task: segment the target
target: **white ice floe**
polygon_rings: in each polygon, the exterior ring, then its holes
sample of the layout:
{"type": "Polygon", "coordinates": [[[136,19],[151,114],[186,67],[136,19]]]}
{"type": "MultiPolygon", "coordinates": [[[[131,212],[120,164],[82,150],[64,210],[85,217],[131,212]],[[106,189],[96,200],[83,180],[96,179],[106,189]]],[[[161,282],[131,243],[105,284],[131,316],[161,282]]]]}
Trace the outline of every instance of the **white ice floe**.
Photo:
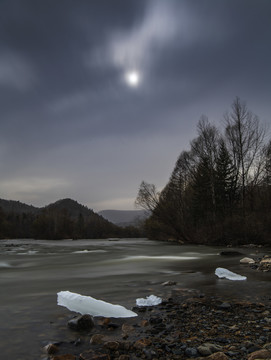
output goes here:
{"type": "Polygon", "coordinates": [[[101,300],[98,300],[89,296],[85,296],[75,293],[68,291],[61,291],[57,293],[58,297],[57,300],[57,304],[65,307],[72,311],[77,312],[83,315],[88,314],[94,316],[98,316],[119,318],[134,317],[138,315],[135,312],[131,311],[120,305],[114,305],[101,300]]]}
{"type": "Polygon", "coordinates": [[[162,299],[161,298],[154,295],[151,295],[145,298],[140,298],[136,299],[136,302],[137,306],[152,306],[159,305],[162,301],[162,299]]]}
{"type": "Polygon", "coordinates": [[[238,274],[232,272],[224,268],[218,268],[215,270],[215,274],[220,278],[225,278],[231,280],[237,281],[246,280],[247,278],[246,276],[242,276],[238,274]]]}

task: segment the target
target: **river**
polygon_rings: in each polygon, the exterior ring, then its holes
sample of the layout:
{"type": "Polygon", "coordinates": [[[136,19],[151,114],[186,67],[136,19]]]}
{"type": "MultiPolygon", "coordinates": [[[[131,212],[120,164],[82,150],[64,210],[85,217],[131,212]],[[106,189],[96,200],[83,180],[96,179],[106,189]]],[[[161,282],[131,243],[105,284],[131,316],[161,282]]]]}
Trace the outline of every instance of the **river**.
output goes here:
{"type": "Polygon", "coordinates": [[[0,352],[2,358],[21,360],[35,360],[43,358],[41,348],[49,342],[64,339],[75,340],[76,334],[67,329],[66,322],[73,314],[66,309],[57,305],[57,291],[66,290],[90,296],[130,308],[135,305],[136,298],[145,297],[151,294],[163,297],[168,296],[173,288],[185,288],[198,289],[207,294],[213,294],[227,298],[269,298],[271,293],[271,273],[259,272],[239,263],[239,259],[244,256],[256,257],[262,254],[271,254],[271,249],[240,248],[236,249],[245,255],[234,257],[226,257],[219,255],[223,248],[217,247],[189,245],[185,246],[144,239],[70,240],[53,241],[16,239],[16,240],[0,240],[0,307],[1,311],[0,332],[0,352]],[[232,281],[217,278],[214,274],[216,267],[224,267],[239,274],[247,276],[247,281],[232,281]],[[167,281],[173,281],[178,284],[173,287],[160,285],[167,281]]]}

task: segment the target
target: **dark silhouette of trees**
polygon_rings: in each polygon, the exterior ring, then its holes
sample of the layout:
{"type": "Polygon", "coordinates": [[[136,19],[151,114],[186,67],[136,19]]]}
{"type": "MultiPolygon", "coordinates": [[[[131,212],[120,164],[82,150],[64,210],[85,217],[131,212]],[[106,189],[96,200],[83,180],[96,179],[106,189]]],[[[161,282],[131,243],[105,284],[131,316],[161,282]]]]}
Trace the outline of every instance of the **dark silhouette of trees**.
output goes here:
{"type": "Polygon", "coordinates": [[[262,152],[265,135],[264,129],[260,126],[259,119],[247,109],[246,104],[241,102],[241,100],[237,97],[232,105],[232,110],[230,113],[225,115],[225,136],[234,165],[236,181],[240,189],[240,197],[242,210],[244,213],[247,193],[252,187],[257,185],[261,179],[263,168],[262,152]]]}
{"type": "Polygon", "coordinates": [[[220,216],[224,216],[227,214],[231,214],[234,204],[237,199],[237,193],[236,178],[234,174],[234,166],[229,152],[223,139],[221,139],[219,146],[218,154],[216,164],[215,183],[215,187],[217,210],[220,216]]]}
{"type": "Polygon", "coordinates": [[[126,237],[139,237],[143,235],[142,230],[132,226],[125,228],[115,225],[87,208],[70,199],[65,199],[40,209],[27,206],[27,205],[11,201],[1,200],[7,210],[0,209],[0,238],[26,238],[47,239],[51,240],[56,239],[78,239],[83,238],[90,239],[95,238],[126,237]]]}
{"type": "Polygon", "coordinates": [[[271,211],[271,141],[265,145],[265,138],[266,134],[257,117],[248,110],[245,104],[237,96],[232,105],[231,112],[225,115],[224,124],[224,130],[220,132],[214,125],[210,124],[206,116],[202,117],[197,125],[198,136],[190,142],[190,150],[181,152],[167,184],[159,195],[154,185],[142,182],[136,203],[152,211],[152,215],[146,222],[147,233],[151,237],[158,238],[173,239],[186,242],[205,243],[229,243],[268,242],[271,234],[271,217],[267,211],[271,211]]]}
{"type": "Polygon", "coordinates": [[[156,208],[159,203],[159,198],[160,194],[156,189],[155,185],[142,181],[140,185],[137,197],[135,203],[136,206],[141,207],[146,210],[154,212],[156,208]]]}

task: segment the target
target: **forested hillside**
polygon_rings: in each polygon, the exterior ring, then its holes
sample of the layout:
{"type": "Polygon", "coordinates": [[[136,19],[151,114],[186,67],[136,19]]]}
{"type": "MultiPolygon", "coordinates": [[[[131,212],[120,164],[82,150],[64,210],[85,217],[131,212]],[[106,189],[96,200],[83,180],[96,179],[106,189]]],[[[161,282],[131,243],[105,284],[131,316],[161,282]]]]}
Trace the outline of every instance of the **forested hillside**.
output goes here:
{"type": "Polygon", "coordinates": [[[121,228],[113,224],[91,210],[71,199],[63,199],[42,208],[38,208],[21,203],[16,201],[0,200],[0,238],[25,238],[48,239],[60,239],[71,238],[75,239],[84,238],[97,238],[120,237],[138,237],[142,235],[137,228],[131,227],[121,228]]]}
{"type": "Polygon", "coordinates": [[[202,117],[197,126],[198,136],[190,142],[190,148],[180,154],[167,184],[161,193],[157,192],[155,185],[142,181],[136,202],[139,206],[152,211],[152,215],[145,223],[148,236],[152,238],[173,239],[185,242],[219,244],[271,243],[271,141],[267,134],[265,129],[254,114],[248,110],[246,104],[236,98],[231,107],[231,111],[224,116],[223,127],[221,131],[209,122],[207,117],[202,117]]]}

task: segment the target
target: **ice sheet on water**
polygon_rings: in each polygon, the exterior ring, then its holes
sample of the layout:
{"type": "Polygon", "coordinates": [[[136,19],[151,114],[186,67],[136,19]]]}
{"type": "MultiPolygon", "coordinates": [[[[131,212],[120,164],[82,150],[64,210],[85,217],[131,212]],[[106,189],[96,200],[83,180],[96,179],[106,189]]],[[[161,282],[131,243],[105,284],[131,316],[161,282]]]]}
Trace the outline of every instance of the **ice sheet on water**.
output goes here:
{"type": "Polygon", "coordinates": [[[242,276],[233,272],[230,271],[224,268],[218,268],[215,270],[215,274],[220,278],[225,278],[230,280],[237,281],[245,280],[247,279],[246,276],[242,276]]]}
{"type": "Polygon", "coordinates": [[[159,305],[162,301],[162,299],[161,298],[154,295],[151,295],[145,298],[140,298],[136,299],[136,302],[137,306],[152,306],[159,305]]]}
{"type": "Polygon", "coordinates": [[[68,291],[61,291],[57,293],[58,297],[57,300],[57,304],[65,307],[72,311],[74,311],[82,314],[88,314],[94,316],[98,316],[119,318],[134,317],[138,315],[132,311],[131,311],[120,305],[116,305],[100,300],[98,300],[89,296],[85,296],[75,293],[68,291]]]}

